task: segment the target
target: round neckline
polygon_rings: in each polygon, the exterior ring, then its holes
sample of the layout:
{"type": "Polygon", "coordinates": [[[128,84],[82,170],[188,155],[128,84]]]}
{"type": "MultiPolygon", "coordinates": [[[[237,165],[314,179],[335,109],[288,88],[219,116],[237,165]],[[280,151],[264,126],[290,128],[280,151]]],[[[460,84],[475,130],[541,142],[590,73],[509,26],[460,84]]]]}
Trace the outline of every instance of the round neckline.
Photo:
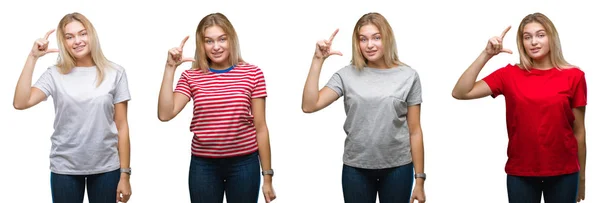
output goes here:
{"type": "Polygon", "coordinates": [[[234,69],[235,67],[235,65],[233,65],[225,69],[215,69],[211,67],[209,67],[209,70],[214,73],[226,73],[234,69]]]}
{"type": "Polygon", "coordinates": [[[364,69],[367,70],[375,72],[380,72],[385,73],[397,71],[402,69],[402,67],[400,66],[396,66],[388,68],[375,68],[367,66],[365,66],[364,69]]]}

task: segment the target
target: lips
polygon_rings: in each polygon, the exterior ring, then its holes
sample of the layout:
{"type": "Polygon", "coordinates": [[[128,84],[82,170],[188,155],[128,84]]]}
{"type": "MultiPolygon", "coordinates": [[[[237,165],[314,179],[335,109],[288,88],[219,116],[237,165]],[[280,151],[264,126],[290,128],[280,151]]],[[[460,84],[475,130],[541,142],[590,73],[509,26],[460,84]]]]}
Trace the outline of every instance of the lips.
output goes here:
{"type": "Polygon", "coordinates": [[[376,54],[378,52],[376,51],[366,51],[366,52],[368,56],[372,56],[376,54]]]}
{"type": "Polygon", "coordinates": [[[85,47],[85,45],[80,45],[82,46],[78,46],[73,49],[77,52],[83,51],[85,47]]]}
{"type": "Polygon", "coordinates": [[[533,53],[536,53],[540,51],[542,49],[540,48],[534,48],[532,49],[529,50],[533,53]]]}
{"type": "Polygon", "coordinates": [[[221,57],[223,52],[219,52],[221,53],[212,53],[212,55],[216,58],[217,58],[221,57]]]}

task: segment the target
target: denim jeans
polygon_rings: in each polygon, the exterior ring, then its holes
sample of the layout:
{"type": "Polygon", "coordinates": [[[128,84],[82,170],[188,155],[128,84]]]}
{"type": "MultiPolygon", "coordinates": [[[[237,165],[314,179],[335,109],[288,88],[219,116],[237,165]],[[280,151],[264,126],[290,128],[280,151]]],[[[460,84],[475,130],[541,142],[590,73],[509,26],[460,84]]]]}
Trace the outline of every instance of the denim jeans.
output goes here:
{"type": "Polygon", "coordinates": [[[258,152],[251,153],[253,154],[229,158],[203,158],[192,155],[189,173],[189,186],[190,198],[192,203],[222,203],[224,194],[225,194],[228,203],[240,203],[257,202],[259,193],[260,182],[260,168],[258,156],[258,152]]]}
{"type": "Polygon", "coordinates": [[[413,164],[411,163],[402,166],[383,169],[363,169],[344,165],[342,175],[342,184],[345,203],[375,203],[377,195],[378,194],[380,203],[405,203],[409,202],[412,190],[413,182],[413,164]]]}
{"type": "Polygon", "coordinates": [[[512,203],[540,203],[542,194],[543,194],[545,203],[575,203],[578,191],[579,179],[579,172],[558,176],[544,177],[526,177],[507,175],[507,187],[509,202],[512,203]]]}
{"type": "Polygon", "coordinates": [[[117,198],[117,188],[121,174],[119,169],[101,174],[85,175],[67,175],[52,173],[50,177],[51,181],[51,187],[52,201],[55,203],[83,203],[84,193],[87,184],[88,199],[90,203],[115,203],[117,198]]]}

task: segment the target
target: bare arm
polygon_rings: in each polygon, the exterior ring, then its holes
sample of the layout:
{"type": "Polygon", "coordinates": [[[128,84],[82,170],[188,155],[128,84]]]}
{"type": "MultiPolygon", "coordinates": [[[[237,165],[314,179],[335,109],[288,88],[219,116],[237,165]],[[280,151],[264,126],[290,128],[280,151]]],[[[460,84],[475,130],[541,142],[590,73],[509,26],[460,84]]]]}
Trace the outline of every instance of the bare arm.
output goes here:
{"type": "Polygon", "coordinates": [[[182,58],[182,51],[185,43],[190,36],[186,36],[182,41],[179,47],[177,47],[170,49],[164,71],[163,78],[159,95],[158,108],[158,112],[157,112],[159,120],[164,121],[162,122],[168,121],[175,117],[185,106],[190,100],[187,96],[180,93],[173,93],[173,80],[176,68],[177,67],[184,62],[191,62],[195,60],[192,58],[182,58]]]}
{"type": "Polygon", "coordinates": [[[580,166],[579,177],[579,186],[580,184],[579,190],[578,201],[584,199],[585,189],[585,184],[586,162],[586,145],[585,114],[585,106],[581,107],[573,108],[574,117],[575,115],[574,128],[574,134],[577,141],[578,147],[578,158],[580,166]]]}
{"type": "Polygon", "coordinates": [[[163,75],[163,79],[161,87],[159,94],[158,109],[158,116],[159,120],[164,121],[168,121],[175,117],[186,105],[190,100],[186,95],[179,93],[173,92],[173,85],[175,69],[174,67],[166,67],[163,75]]]}
{"type": "MultiPolygon", "coordinates": [[[[118,132],[118,151],[120,164],[120,168],[130,168],[130,144],[129,129],[127,115],[127,109],[128,101],[115,104],[115,114],[114,119],[118,132]]],[[[130,197],[131,193],[130,179],[130,175],[126,173],[121,173],[119,182],[117,190],[117,199],[121,202],[127,202],[130,197]]]]}
{"type": "Polygon", "coordinates": [[[335,101],[339,96],[336,92],[331,89],[327,87],[322,88],[319,92],[318,83],[322,66],[326,58],[332,55],[342,55],[342,53],[338,51],[334,51],[330,49],[333,40],[335,36],[339,30],[337,28],[335,31],[329,39],[330,40],[322,40],[317,42],[314,56],[313,57],[311,65],[304,88],[302,102],[302,110],[306,113],[310,113],[318,111],[326,107],[335,101]]]}
{"type": "MultiPolygon", "coordinates": [[[[420,117],[421,105],[414,105],[408,107],[407,120],[409,131],[410,139],[410,143],[412,158],[414,166],[415,173],[424,173],[424,150],[423,135],[421,126],[420,121],[420,117]]],[[[424,180],[419,178],[416,181],[416,186],[423,187],[424,180]]]]}
{"type": "MultiPolygon", "coordinates": [[[[271,166],[271,152],[269,134],[268,128],[266,122],[265,110],[266,102],[265,98],[259,98],[255,99],[252,99],[252,113],[254,117],[254,123],[256,130],[257,139],[258,145],[258,149],[261,167],[263,171],[272,169],[271,166]]],[[[272,175],[263,175],[263,191],[265,198],[268,202],[276,198],[272,185],[272,175]]]]}
{"type": "Polygon", "coordinates": [[[13,101],[13,105],[15,109],[22,110],[27,109],[39,103],[45,99],[48,96],[43,92],[37,88],[32,87],[32,78],[33,70],[35,66],[38,59],[48,53],[54,53],[59,51],[56,49],[49,49],[48,46],[49,43],[47,39],[54,30],[50,30],[50,31],[46,33],[45,37],[40,39],[36,40],[28,57],[25,64],[18,81],[16,87],[13,101]]]}
{"type": "Polygon", "coordinates": [[[312,113],[320,110],[326,107],[338,99],[339,95],[331,89],[327,87],[322,88],[319,92],[318,86],[320,85],[318,83],[322,65],[324,61],[323,59],[313,58],[311,66],[305,85],[303,93],[302,108],[303,112],[308,113],[312,113]]]}
{"type": "Polygon", "coordinates": [[[511,27],[510,26],[504,30],[500,37],[493,37],[489,40],[485,49],[461,76],[457,82],[452,92],[452,96],[457,99],[464,100],[475,99],[484,97],[493,94],[490,88],[485,82],[481,80],[476,82],[477,77],[484,66],[492,57],[502,52],[513,54],[511,50],[503,48],[502,41],[504,37],[511,27]]]}

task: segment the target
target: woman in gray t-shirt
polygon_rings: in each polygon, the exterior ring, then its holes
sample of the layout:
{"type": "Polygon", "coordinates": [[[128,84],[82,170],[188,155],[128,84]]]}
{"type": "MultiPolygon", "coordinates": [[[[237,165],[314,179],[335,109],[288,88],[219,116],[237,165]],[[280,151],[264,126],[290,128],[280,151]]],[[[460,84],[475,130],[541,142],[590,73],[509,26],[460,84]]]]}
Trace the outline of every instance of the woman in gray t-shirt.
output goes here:
{"type": "Polygon", "coordinates": [[[85,187],[88,191],[89,203],[127,202],[131,194],[129,179],[130,171],[130,152],[127,116],[127,103],[130,99],[126,74],[123,68],[107,60],[101,51],[96,31],[90,21],[80,13],[72,13],[64,16],[59,23],[57,30],[57,40],[59,49],[50,49],[48,39],[54,30],[49,31],[44,38],[36,40],[28,57],[16,87],[13,104],[15,108],[21,110],[30,108],[52,96],[55,109],[54,131],[51,137],[52,146],[50,156],[52,202],[83,202],[85,187]],[[59,59],[56,65],[49,67],[32,87],[32,73],[38,59],[46,54],[59,52],[59,59]]]}
{"type": "Polygon", "coordinates": [[[369,13],[362,16],[355,26],[352,38],[353,42],[352,63],[334,74],[324,88],[318,89],[319,74],[325,59],[332,55],[342,55],[340,51],[331,50],[331,44],[338,30],[328,39],[317,42],[315,52],[304,90],[302,108],[306,114],[321,110],[343,96],[346,115],[347,117],[343,127],[347,135],[344,145],[342,183],[345,202],[374,203],[378,194],[381,202],[404,202],[417,200],[421,202],[425,202],[424,185],[424,159],[423,140],[420,122],[421,87],[418,72],[399,61],[393,31],[386,19],[379,13],[369,13]],[[416,184],[411,196],[413,182],[413,167],[415,172],[416,184]]]}

